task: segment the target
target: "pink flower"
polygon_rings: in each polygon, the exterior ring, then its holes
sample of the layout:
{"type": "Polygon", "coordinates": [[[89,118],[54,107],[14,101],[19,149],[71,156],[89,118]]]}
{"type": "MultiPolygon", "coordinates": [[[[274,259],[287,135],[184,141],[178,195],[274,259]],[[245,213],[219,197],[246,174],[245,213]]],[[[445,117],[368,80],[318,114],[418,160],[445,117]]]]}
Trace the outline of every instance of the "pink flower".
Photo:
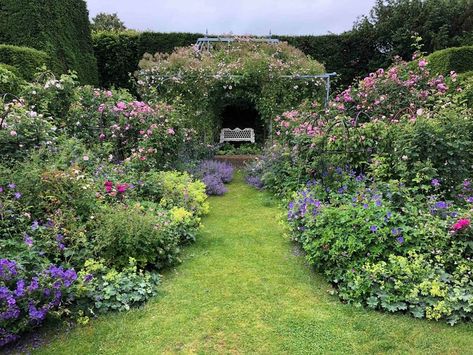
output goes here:
{"type": "Polygon", "coordinates": [[[116,188],[119,194],[120,193],[125,193],[128,188],[128,184],[124,183],[125,184],[116,184],[116,188]]]}
{"type": "Polygon", "coordinates": [[[127,107],[127,106],[124,102],[120,101],[122,102],[118,102],[116,105],[116,109],[119,111],[122,111],[126,109],[127,107]]]}
{"type": "Polygon", "coordinates": [[[13,137],[17,136],[17,132],[13,130],[11,132],[10,130],[10,135],[13,137]]]}
{"type": "Polygon", "coordinates": [[[419,68],[423,69],[427,66],[428,62],[424,59],[421,59],[418,64],[419,66],[419,68]]]}
{"type": "Polygon", "coordinates": [[[112,97],[113,93],[110,91],[106,91],[105,94],[106,97],[112,97]]]}
{"type": "Polygon", "coordinates": [[[98,112],[102,113],[105,109],[105,104],[101,104],[98,108],[98,112]]]}
{"type": "Polygon", "coordinates": [[[174,135],[175,133],[174,129],[173,128],[169,128],[167,131],[168,135],[174,135]]]}
{"type": "Polygon", "coordinates": [[[468,219],[459,219],[452,227],[452,229],[456,232],[458,232],[464,229],[469,227],[470,225],[470,220],[468,219]]]}

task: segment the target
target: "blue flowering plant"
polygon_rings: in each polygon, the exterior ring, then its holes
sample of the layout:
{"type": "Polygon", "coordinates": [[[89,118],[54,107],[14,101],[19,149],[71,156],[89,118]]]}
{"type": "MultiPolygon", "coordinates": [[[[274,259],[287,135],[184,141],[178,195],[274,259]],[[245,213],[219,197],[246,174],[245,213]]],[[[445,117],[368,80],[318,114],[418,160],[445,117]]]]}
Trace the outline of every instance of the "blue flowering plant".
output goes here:
{"type": "Polygon", "coordinates": [[[20,333],[39,325],[50,315],[58,316],[65,312],[71,301],[73,286],[77,278],[76,272],[72,269],[67,269],[53,265],[46,266],[35,270],[27,270],[26,266],[9,259],[0,259],[0,347],[18,338],[20,333]]]}
{"type": "Polygon", "coordinates": [[[310,181],[305,188],[295,193],[288,207],[288,220],[292,239],[301,244],[309,263],[324,274],[333,285],[340,298],[345,301],[391,312],[400,311],[408,312],[416,317],[424,317],[437,320],[443,319],[453,324],[459,321],[473,319],[473,301],[470,296],[473,290],[469,281],[473,266],[473,237],[471,225],[470,181],[464,181],[462,193],[456,199],[448,200],[440,192],[439,179],[433,179],[429,195],[425,196],[399,182],[375,182],[363,176],[337,168],[327,182],[317,179],[310,181]]]}

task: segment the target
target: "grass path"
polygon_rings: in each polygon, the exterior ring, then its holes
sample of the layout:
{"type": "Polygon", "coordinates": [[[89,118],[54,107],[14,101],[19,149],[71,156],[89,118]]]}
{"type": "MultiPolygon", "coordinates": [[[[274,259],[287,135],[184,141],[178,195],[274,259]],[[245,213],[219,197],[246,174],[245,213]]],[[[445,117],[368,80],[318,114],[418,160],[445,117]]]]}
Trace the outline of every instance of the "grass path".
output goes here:
{"type": "Polygon", "coordinates": [[[104,354],[243,353],[279,354],[354,353],[386,353],[473,354],[473,325],[462,325],[453,328],[447,325],[413,319],[406,316],[390,315],[358,309],[341,303],[328,293],[329,286],[304,264],[304,258],[294,254],[292,244],[283,237],[283,228],[278,222],[280,211],[267,194],[257,192],[244,184],[239,174],[229,188],[229,193],[222,197],[211,197],[211,214],[204,219],[204,227],[197,243],[186,250],[183,264],[165,274],[160,295],[142,308],[123,313],[103,316],[86,326],[79,326],[70,333],[59,335],[47,346],[37,352],[47,354],[104,354]]]}

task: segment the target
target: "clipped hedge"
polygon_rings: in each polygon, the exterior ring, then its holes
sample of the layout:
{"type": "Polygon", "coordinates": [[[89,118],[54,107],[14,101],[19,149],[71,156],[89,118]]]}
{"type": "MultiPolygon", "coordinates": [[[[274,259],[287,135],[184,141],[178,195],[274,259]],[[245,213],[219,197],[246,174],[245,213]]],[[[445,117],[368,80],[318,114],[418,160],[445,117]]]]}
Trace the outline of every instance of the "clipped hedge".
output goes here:
{"type": "Polygon", "coordinates": [[[32,48],[15,46],[11,45],[0,44],[0,63],[6,64],[12,67],[16,68],[17,74],[28,80],[33,79],[34,75],[37,71],[37,69],[48,63],[49,59],[48,55],[44,52],[32,48]]]}
{"type": "Polygon", "coordinates": [[[96,60],[93,53],[86,2],[82,0],[45,0],[41,1],[33,0],[2,0],[0,8],[0,43],[31,47],[41,50],[49,54],[49,67],[57,74],[65,73],[69,70],[75,70],[83,83],[97,84],[98,80],[96,60]]]}
{"type": "Polygon", "coordinates": [[[473,71],[473,46],[465,46],[463,47],[458,47],[448,48],[443,50],[437,51],[433,53],[427,57],[427,61],[429,62],[432,72],[436,74],[447,74],[451,71],[455,71],[458,73],[462,73],[470,71],[473,71]]]}
{"type": "MultiPolygon", "coordinates": [[[[18,76],[18,72],[16,68],[9,65],[3,64],[0,63],[0,97],[2,97],[6,94],[17,95],[20,93],[21,87],[24,83],[23,79],[18,76]]],[[[13,98],[11,97],[5,97],[6,100],[13,98]]]]}
{"type": "Polygon", "coordinates": [[[109,88],[113,86],[118,87],[131,88],[130,78],[129,75],[138,69],[138,63],[145,53],[170,53],[177,47],[187,46],[195,43],[202,34],[183,33],[136,32],[131,30],[120,32],[106,32],[104,31],[93,34],[93,45],[98,65],[100,85],[109,88]]]}

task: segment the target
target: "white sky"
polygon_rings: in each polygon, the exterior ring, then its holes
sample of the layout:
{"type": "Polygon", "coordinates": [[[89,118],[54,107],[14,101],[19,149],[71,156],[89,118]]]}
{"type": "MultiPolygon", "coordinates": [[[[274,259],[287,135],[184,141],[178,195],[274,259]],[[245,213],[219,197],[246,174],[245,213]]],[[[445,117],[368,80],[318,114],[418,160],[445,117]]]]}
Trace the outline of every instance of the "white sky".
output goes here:
{"type": "Polygon", "coordinates": [[[324,0],[208,0],[199,1],[181,0],[86,0],[91,18],[100,12],[117,13],[128,28],[140,30],[151,30],[161,32],[193,32],[204,33],[207,28],[210,34],[222,34],[226,33],[243,34],[266,35],[271,30],[273,34],[326,34],[330,32],[338,33],[351,29],[354,21],[361,15],[367,14],[376,0],[340,0],[336,1],[324,0]]]}

